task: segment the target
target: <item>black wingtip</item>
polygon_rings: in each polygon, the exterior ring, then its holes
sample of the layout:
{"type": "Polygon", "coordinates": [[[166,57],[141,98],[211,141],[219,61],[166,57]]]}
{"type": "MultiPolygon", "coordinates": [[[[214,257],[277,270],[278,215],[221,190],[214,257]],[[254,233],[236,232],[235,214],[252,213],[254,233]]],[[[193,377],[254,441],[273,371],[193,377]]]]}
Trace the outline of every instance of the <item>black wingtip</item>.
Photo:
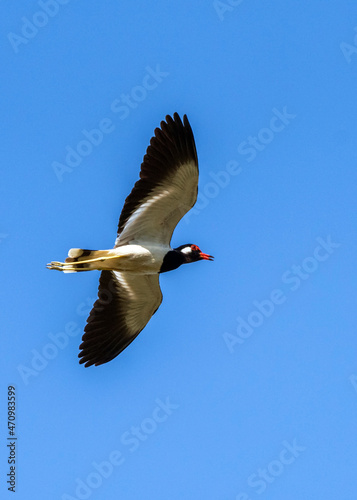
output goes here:
{"type": "MultiPolygon", "coordinates": [[[[186,114],[183,115],[182,120],[181,118],[179,114],[180,113],[174,112],[172,116],[170,115],[166,115],[165,119],[167,124],[171,122],[175,122],[179,125],[182,126],[182,125],[190,127],[189,121],[186,114]]],[[[160,123],[164,123],[166,122],[162,122],[160,123]]]]}
{"type": "Polygon", "coordinates": [[[127,221],[131,215],[138,207],[147,194],[158,184],[164,181],[165,177],[187,162],[193,161],[198,169],[198,159],[193,132],[186,114],[183,115],[183,123],[177,111],[171,115],[166,115],[165,121],[161,121],[160,128],[155,129],[141,166],[140,177],[129,196],[127,197],[119,219],[118,230],[118,235],[120,235],[127,221]]]}

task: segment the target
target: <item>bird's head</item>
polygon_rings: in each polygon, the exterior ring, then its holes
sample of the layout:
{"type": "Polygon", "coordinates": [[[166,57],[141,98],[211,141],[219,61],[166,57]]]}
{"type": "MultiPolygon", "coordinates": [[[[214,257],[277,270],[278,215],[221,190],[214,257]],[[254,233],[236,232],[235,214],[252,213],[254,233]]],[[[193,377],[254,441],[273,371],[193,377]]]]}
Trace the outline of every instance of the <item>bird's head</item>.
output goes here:
{"type": "Polygon", "coordinates": [[[208,260],[212,261],[214,258],[213,256],[203,253],[197,245],[191,244],[186,244],[174,249],[178,252],[184,256],[184,263],[188,263],[195,262],[201,260],[208,260]]]}

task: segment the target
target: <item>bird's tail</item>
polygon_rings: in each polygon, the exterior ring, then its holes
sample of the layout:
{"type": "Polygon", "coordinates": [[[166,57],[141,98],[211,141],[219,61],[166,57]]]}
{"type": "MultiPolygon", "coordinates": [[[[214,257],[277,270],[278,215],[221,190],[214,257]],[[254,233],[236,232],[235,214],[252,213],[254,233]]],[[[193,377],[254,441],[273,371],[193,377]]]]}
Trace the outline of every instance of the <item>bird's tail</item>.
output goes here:
{"type": "Polygon", "coordinates": [[[62,271],[66,273],[80,272],[85,271],[107,269],[109,266],[103,263],[110,259],[118,258],[118,255],[111,250],[92,250],[73,248],[69,250],[65,263],[56,261],[47,264],[47,268],[62,271]]]}

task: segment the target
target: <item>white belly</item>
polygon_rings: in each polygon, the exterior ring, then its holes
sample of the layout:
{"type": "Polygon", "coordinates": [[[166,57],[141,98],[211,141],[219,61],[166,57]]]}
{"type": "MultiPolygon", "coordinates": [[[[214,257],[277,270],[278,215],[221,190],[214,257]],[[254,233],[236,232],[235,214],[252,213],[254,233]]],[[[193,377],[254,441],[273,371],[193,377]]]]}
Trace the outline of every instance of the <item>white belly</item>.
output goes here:
{"type": "Polygon", "coordinates": [[[155,274],[159,272],[162,264],[163,259],[167,252],[172,249],[169,246],[165,247],[161,246],[149,245],[142,246],[137,244],[131,244],[114,248],[112,251],[120,258],[111,260],[105,262],[111,270],[126,271],[143,274],[155,274]]]}

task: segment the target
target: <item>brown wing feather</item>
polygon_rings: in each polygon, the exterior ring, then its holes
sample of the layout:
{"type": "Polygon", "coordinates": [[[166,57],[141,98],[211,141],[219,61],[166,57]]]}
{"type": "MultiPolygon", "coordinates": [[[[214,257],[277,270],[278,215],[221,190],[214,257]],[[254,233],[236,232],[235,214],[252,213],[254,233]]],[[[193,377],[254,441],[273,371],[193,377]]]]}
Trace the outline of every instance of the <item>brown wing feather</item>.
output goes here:
{"type": "MultiPolygon", "coordinates": [[[[175,211],[181,214],[177,221],[192,207],[196,200],[197,195],[198,163],[196,147],[192,130],[186,115],[183,118],[183,124],[177,112],[172,117],[166,115],[166,122],[161,121],[161,129],[156,128],[142,163],[140,174],[140,178],[136,183],[126,200],[120,216],[118,228],[118,237],[122,233],[123,229],[133,213],[140,208],[144,201],[150,199],[150,195],[154,192],[158,192],[161,188],[165,186],[165,180],[174,179],[175,175],[182,166],[192,165],[195,171],[195,188],[193,194],[189,198],[189,207],[185,198],[185,190],[182,191],[182,205],[180,205],[180,198],[181,192],[177,193],[178,195],[168,200],[168,204],[175,203],[175,211]]],[[[192,189],[190,185],[188,189],[192,189]]]]}
{"type": "Polygon", "coordinates": [[[98,297],[89,315],[80,347],[81,351],[79,355],[80,363],[85,363],[85,367],[103,364],[113,359],[125,349],[136,337],[146,325],[161,303],[162,299],[158,275],[138,275],[127,273],[120,273],[116,271],[103,271],[100,276],[98,297]]]}

